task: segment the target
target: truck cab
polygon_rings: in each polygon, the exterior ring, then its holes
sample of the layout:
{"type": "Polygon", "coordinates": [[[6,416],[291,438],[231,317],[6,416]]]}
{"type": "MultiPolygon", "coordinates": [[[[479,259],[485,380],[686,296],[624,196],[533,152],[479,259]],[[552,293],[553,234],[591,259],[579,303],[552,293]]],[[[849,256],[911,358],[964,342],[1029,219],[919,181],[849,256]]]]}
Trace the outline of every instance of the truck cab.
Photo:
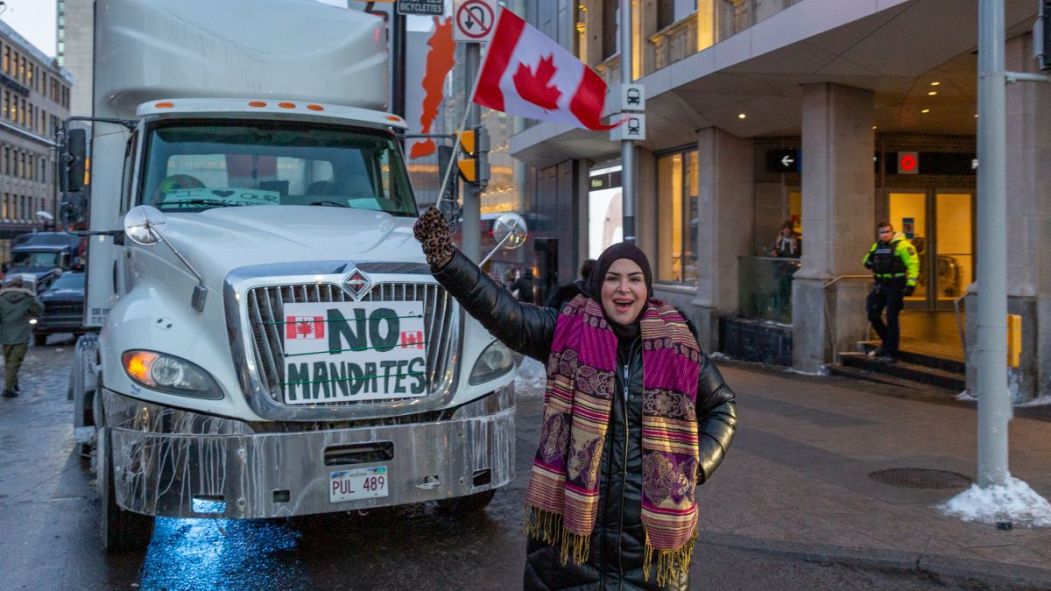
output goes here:
{"type": "Polygon", "coordinates": [[[382,111],[387,72],[381,20],[369,15],[299,0],[230,0],[219,5],[201,0],[113,0],[96,5],[96,115],[91,118],[90,148],[76,145],[86,135],[69,133],[65,151],[67,187],[78,190],[77,155],[92,154],[85,324],[102,330],[79,339],[71,379],[77,440],[96,455],[103,544],[112,551],[146,544],[154,515],[259,518],[302,515],[434,501],[461,508],[483,508],[495,490],[513,480],[514,356],[465,313],[432,277],[412,228],[418,213],[402,158],[403,119],[382,111]],[[250,7],[256,14],[250,31],[234,25],[250,7]],[[140,72],[170,72],[164,85],[140,72]],[[197,59],[186,47],[208,50],[197,59]],[[128,64],[150,62],[146,71],[128,64]],[[281,35],[260,35],[271,27],[281,35]]]}

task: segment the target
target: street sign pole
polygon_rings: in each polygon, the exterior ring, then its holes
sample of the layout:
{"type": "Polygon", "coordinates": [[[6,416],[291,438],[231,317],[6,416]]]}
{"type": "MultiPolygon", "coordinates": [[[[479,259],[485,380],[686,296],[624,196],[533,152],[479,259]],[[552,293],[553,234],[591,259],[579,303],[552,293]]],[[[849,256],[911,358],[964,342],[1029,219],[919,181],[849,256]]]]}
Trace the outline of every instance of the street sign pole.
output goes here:
{"type": "MultiPolygon", "coordinates": [[[[622,167],[622,200],[623,222],[623,237],[625,242],[635,243],[635,166],[634,141],[627,139],[621,139],[622,167]]],[[[633,82],[632,66],[632,49],[631,4],[632,0],[620,0],[621,76],[621,84],[627,84],[633,82]]]]}
{"type": "Polygon", "coordinates": [[[978,226],[981,230],[978,239],[978,250],[981,254],[977,262],[978,295],[976,359],[977,370],[978,428],[978,485],[982,488],[1005,485],[1008,477],[1008,425],[1013,411],[1007,385],[1006,317],[1007,313],[1006,190],[1006,93],[1004,9],[1004,0],[979,0],[979,78],[978,159],[981,164],[978,170],[978,226]]]}

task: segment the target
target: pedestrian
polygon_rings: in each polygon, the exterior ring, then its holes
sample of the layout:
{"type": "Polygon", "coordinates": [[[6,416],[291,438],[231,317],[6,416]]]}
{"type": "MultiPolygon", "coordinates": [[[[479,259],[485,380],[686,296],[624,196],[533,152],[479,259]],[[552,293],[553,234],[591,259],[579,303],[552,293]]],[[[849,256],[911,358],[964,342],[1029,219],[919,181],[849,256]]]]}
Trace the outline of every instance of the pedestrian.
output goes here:
{"type": "Polygon", "coordinates": [[[797,257],[801,256],[801,243],[794,231],[794,223],[790,220],[786,220],[783,224],[776,238],[771,247],[770,256],[777,257],[797,257]]]}
{"type": "Polygon", "coordinates": [[[531,269],[527,268],[522,273],[511,286],[511,290],[520,302],[527,303],[535,303],[534,292],[534,282],[531,269]]]}
{"type": "Polygon", "coordinates": [[[676,308],[652,297],[652,274],[648,258],[630,243],[615,244],[602,253],[581,293],[559,310],[518,303],[453,246],[445,219],[432,207],[417,222],[415,230],[436,280],[497,338],[512,349],[546,363],[548,376],[540,438],[526,495],[528,543],[524,580],[525,590],[577,589],[688,590],[689,568],[697,534],[698,512],[694,487],[709,480],[729,447],[736,427],[735,396],[709,358],[699,348],[693,327],[676,308]]]}
{"type": "Polygon", "coordinates": [[[18,373],[28,349],[28,345],[31,339],[30,317],[42,314],[44,308],[33,292],[25,288],[22,277],[16,276],[8,280],[4,288],[0,290],[0,342],[3,346],[5,365],[5,378],[2,396],[10,398],[18,395],[17,385],[18,373]]]}
{"type": "Polygon", "coordinates": [[[566,284],[557,288],[548,299],[545,306],[559,311],[565,303],[571,300],[582,292],[584,284],[586,284],[588,280],[595,263],[595,259],[587,259],[581,265],[579,271],[580,279],[566,284]]]}
{"type": "Polygon", "coordinates": [[[900,336],[899,314],[903,307],[905,298],[914,293],[919,274],[919,259],[915,247],[902,235],[896,234],[891,223],[882,220],[877,226],[877,239],[863,259],[864,266],[872,270],[875,282],[866,302],[867,318],[883,343],[879,347],[869,352],[869,356],[887,363],[894,363],[898,360],[900,336]],[[886,324],[881,318],[886,308],[886,324]]]}

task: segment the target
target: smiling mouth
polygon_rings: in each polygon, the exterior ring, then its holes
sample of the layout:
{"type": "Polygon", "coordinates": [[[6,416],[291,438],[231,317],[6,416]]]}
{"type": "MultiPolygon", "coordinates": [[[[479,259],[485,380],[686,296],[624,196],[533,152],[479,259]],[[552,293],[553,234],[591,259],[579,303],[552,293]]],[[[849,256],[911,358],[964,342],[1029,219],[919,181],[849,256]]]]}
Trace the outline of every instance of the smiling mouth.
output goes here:
{"type": "Polygon", "coordinates": [[[630,311],[631,308],[635,301],[622,301],[614,300],[613,303],[616,311],[622,313],[630,311]]]}

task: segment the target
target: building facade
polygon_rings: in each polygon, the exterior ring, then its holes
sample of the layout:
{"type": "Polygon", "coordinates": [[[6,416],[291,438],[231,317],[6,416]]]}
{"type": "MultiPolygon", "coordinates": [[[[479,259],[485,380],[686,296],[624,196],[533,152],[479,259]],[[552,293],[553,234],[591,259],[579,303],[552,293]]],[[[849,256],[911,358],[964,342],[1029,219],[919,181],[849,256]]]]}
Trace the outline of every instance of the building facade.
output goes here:
{"type": "Polygon", "coordinates": [[[0,260],[8,261],[10,240],[18,234],[45,229],[56,216],[57,192],[55,134],[69,113],[73,77],[46,55],[27,41],[4,22],[0,21],[0,141],[0,260]]]}
{"type": "Polygon", "coordinates": [[[92,116],[93,43],[94,17],[94,0],[56,0],[56,57],[59,66],[70,72],[77,83],[73,86],[69,111],[73,116],[92,116]]]}
{"type": "MultiPolygon", "coordinates": [[[[965,361],[975,332],[966,310],[973,309],[978,235],[976,214],[977,0],[634,0],[633,4],[631,71],[647,94],[647,139],[636,145],[636,240],[654,262],[657,295],[684,309],[701,329],[703,348],[816,373],[869,338],[864,307],[872,279],[860,261],[874,240],[876,220],[888,220],[914,243],[922,261],[917,292],[906,301],[913,341],[965,361]],[[786,221],[801,240],[800,257],[771,257],[771,244],[786,221]]],[[[1046,116],[1051,90],[1046,84],[1016,84],[1008,87],[1008,185],[1011,312],[1023,315],[1023,363],[1012,374],[1012,390],[1019,401],[1051,392],[1051,259],[1038,245],[1051,237],[1051,118],[1046,116]]],[[[579,221],[557,237],[571,252],[556,268],[560,281],[570,281],[580,260],[621,235],[610,224],[622,208],[611,173],[619,170],[620,146],[605,135],[550,122],[530,122],[510,139],[511,154],[527,164],[525,201],[535,217],[579,221]]],[[[616,0],[528,1],[523,16],[598,72],[612,86],[620,83],[619,19],[616,0]]],[[[1033,72],[1032,29],[1037,3],[1006,3],[1007,69],[1033,72]]]]}

